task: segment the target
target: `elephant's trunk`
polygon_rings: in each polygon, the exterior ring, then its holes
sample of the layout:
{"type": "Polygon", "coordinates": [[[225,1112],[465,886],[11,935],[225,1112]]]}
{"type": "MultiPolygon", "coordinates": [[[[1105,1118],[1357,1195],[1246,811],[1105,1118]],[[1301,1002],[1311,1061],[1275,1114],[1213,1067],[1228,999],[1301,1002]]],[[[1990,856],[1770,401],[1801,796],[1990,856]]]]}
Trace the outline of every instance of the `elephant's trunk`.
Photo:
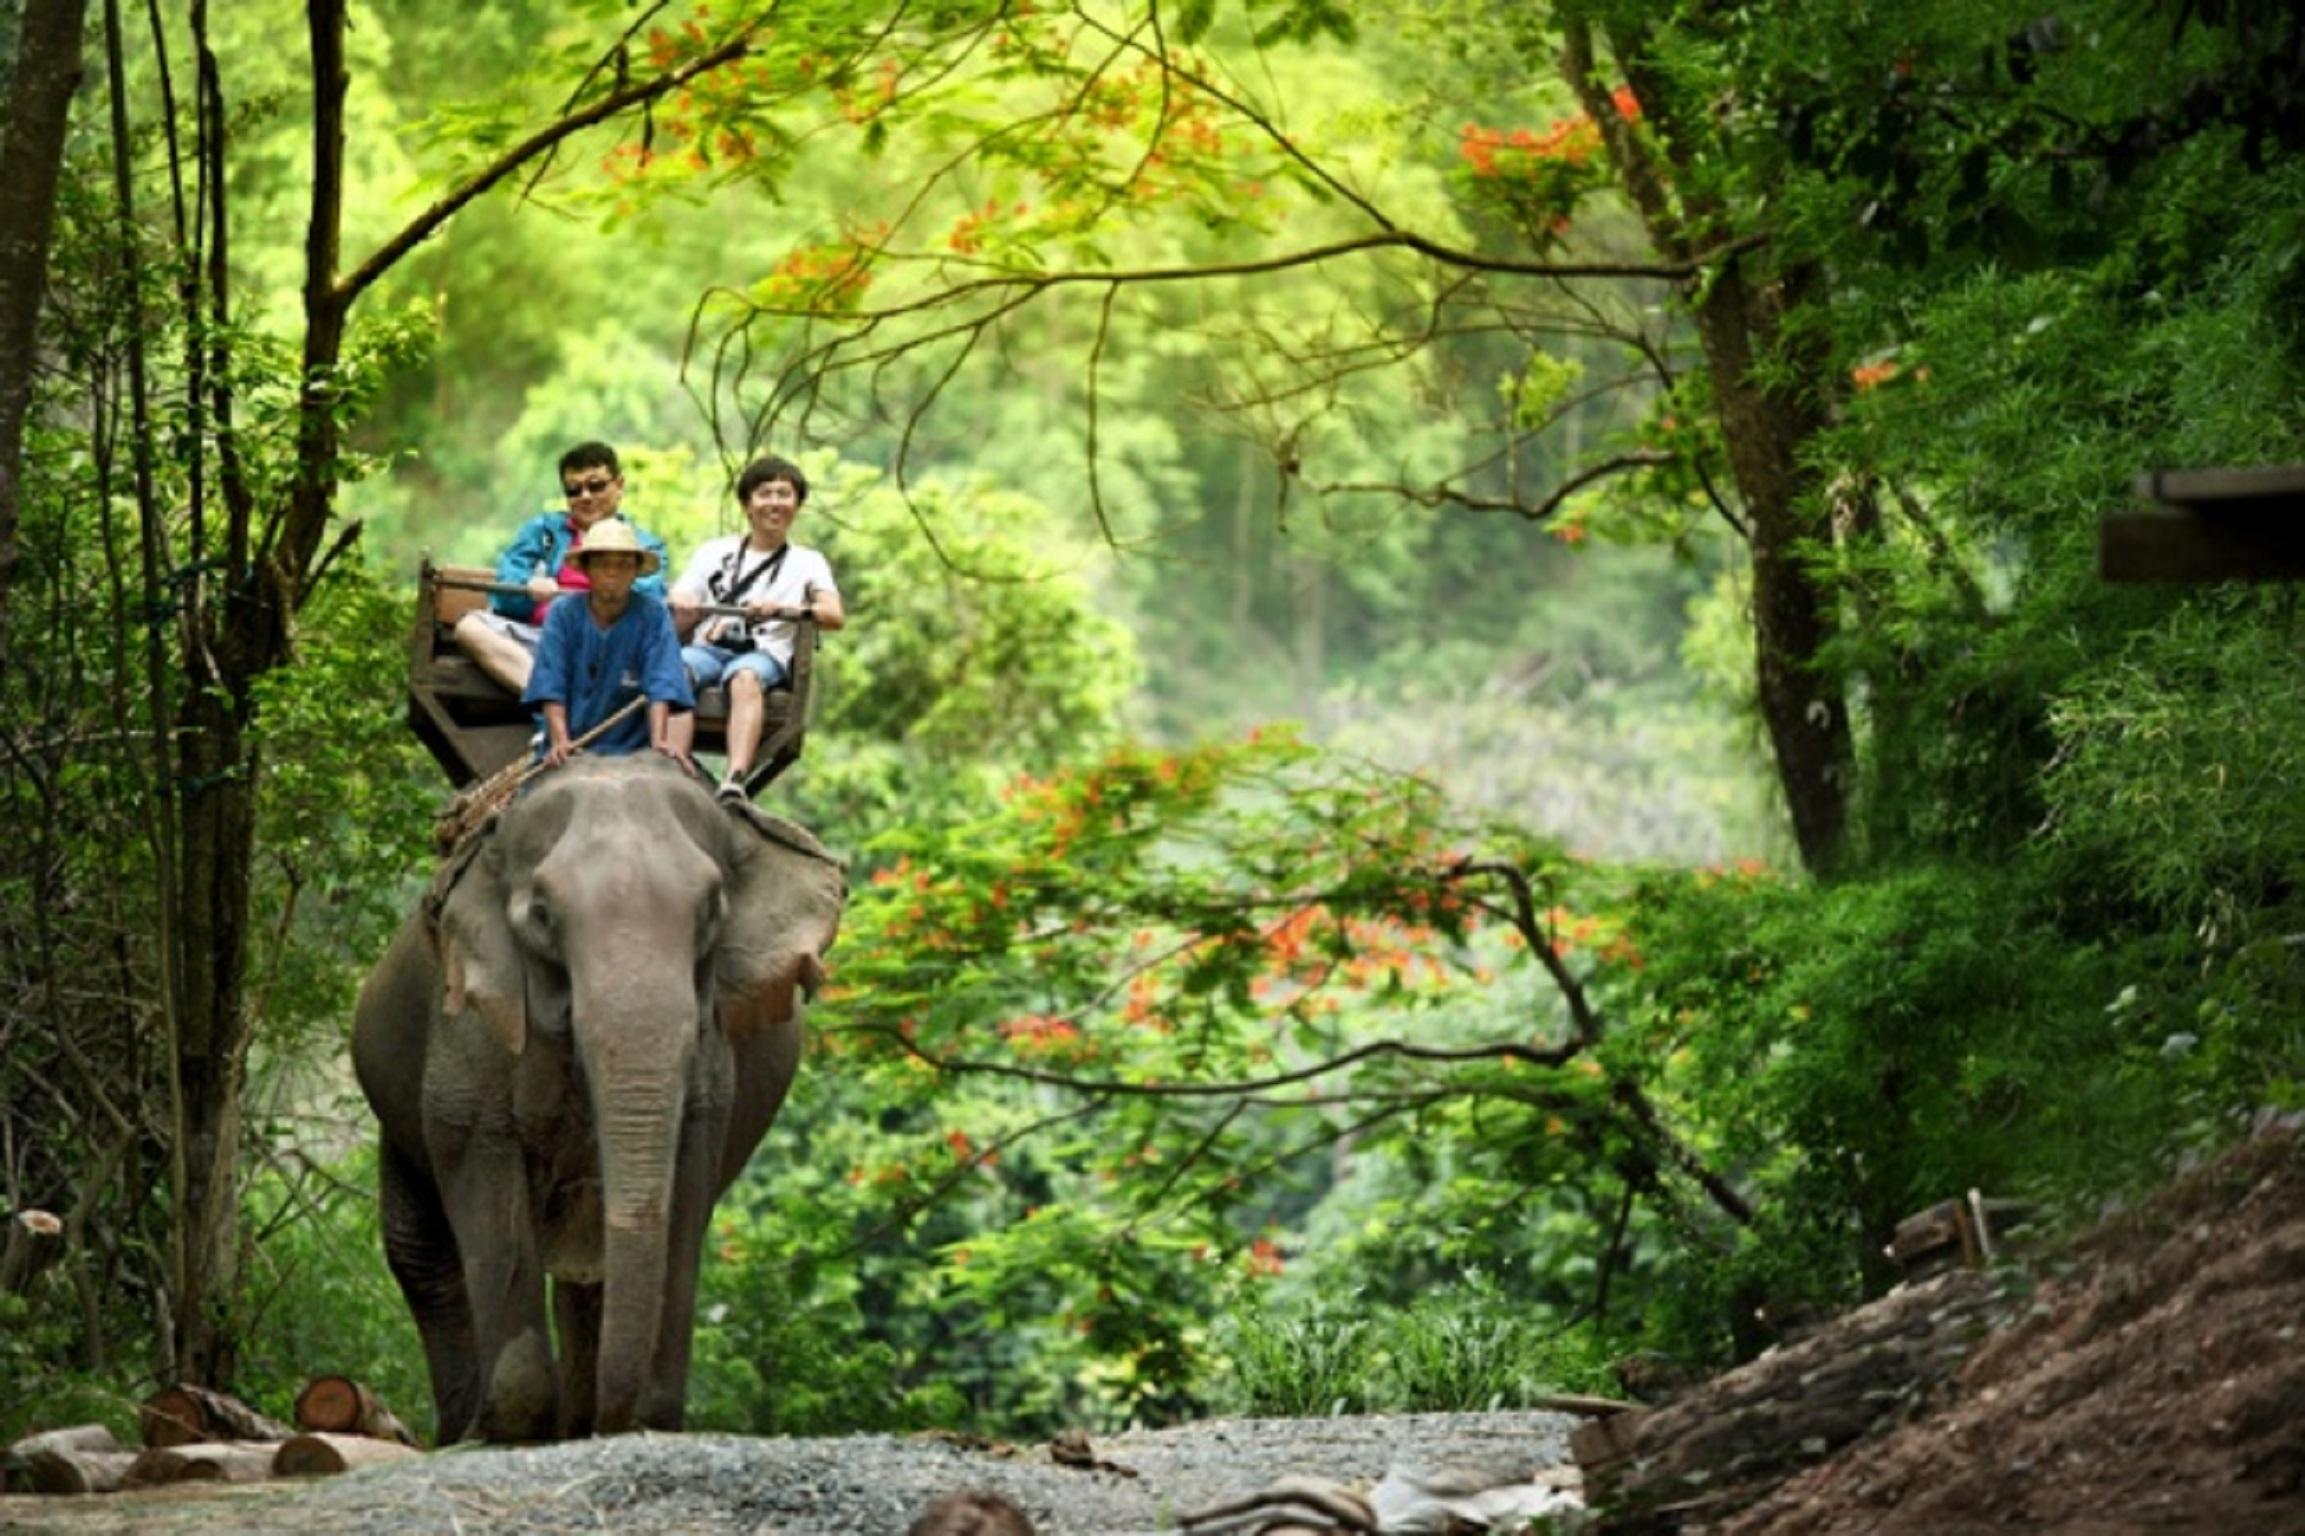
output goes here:
{"type": "Polygon", "coordinates": [[[638,1007],[579,1007],[578,1036],[591,1073],[602,1178],[604,1294],[594,1399],[596,1432],[614,1433],[637,1427],[662,1343],[675,1181],[686,1109],[685,1086],[693,1051],[693,988],[657,983],[642,990],[627,976],[613,986],[616,991],[648,994],[638,1007]],[[667,1019],[683,1020],[683,1027],[667,1028],[667,1019]]]}

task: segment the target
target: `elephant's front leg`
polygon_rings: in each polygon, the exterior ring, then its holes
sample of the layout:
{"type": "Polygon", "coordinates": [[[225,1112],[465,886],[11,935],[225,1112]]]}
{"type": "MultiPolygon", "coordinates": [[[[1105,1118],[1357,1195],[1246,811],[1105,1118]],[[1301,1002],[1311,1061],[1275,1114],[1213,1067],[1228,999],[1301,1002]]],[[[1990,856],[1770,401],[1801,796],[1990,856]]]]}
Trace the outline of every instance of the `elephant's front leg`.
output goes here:
{"type": "Polygon", "coordinates": [[[675,1431],[683,1427],[687,1376],[691,1366],[693,1328],[702,1251],[709,1232],[713,1203],[721,1188],[720,1169],[729,1118],[725,1095],[709,1095],[705,1104],[694,1103],[685,1120],[674,1181],[662,1323],[657,1352],[639,1417],[644,1428],[675,1431]]]}
{"type": "Polygon", "coordinates": [[[474,1430],[481,1397],[470,1309],[465,1296],[463,1263],[432,1177],[387,1140],[379,1148],[379,1182],[382,1234],[389,1266],[401,1286],[421,1336],[434,1389],[436,1442],[446,1446],[474,1430]]]}
{"type": "Polygon", "coordinates": [[[435,1160],[448,1170],[442,1180],[444,1201],[461,1250],[483,1396],[478,1422],[479,1435],[490,1441],[539,1441],[554,1438],[559,1424],[559,1384],[552,1353],[543,1270],[521,1148],[508,1125],[475,1129],[461,1144],[436,1149],[435,1160]]]}

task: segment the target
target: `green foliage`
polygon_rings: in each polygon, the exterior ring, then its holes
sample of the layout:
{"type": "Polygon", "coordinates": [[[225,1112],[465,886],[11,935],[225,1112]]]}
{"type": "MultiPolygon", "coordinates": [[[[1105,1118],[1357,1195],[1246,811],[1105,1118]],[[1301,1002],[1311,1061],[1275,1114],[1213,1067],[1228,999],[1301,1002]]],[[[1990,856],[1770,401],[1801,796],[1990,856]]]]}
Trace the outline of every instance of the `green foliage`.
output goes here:
{"type": "Polygon", "coordinates": [[[238,1331],[244,1341],[237,1391],[249,1402],[286,1423],[300,1390],[316,1375],[335,1373],[361,1381],[420,1435],[431,1420],[431,1387],[418,1337],[398,1287],[384,1266],[375,1190],[375,1158],[373,1148],[352,1154],[332,1168],[284,1158],[251,1182],[244,1197],[248,1250],[241,1303],[247,1314],[238,1331]]]}
{"type": "MultiPolygon", "coordinates": [[[[889,831],[866,853],[879,866],[851,905],[834,982],[818,1006],[820,1103],[798,1102],[746,1185],[745,1208],[792,1236],[745,1249],[742,1293],[801,1316],[861,1317],[885,1355],[851,1344],[841,1355],[893,1374],[865,1423],[925,1415],[933,1405],[898,1406],[923,1369],[964,1391],[972,1416],[1008,1425],[1177,1416],[1222,1395],[1277,1401],[1286,1385],[1222,1386],[1275,1348],[1259,1334],[1212,1335],[1208,1319],[1241,1311],[1296,1269],[1404,1288],[1502,1264],[1498,1288],[1466,1291],[1461,1308],[1403,1306],[1388,1354],[1354,1391],[1402,1404],[1526,1397],[1569,1371],[1507,1319],[1535,1301],[1573,1307],[1598,1273],[1529,1265],[1522,1219],[1531,1185],[1556,1191],[1564,1246],[1606,1226],[1617,1205],[1607,1174],[1589,1202],[1569,1197],[1592,1157],[1655,1171],[1642,1131],[1616,1114],[1605,1070],[1571,1045],[1549,1066],[1511,1059],[1518,1042],[1559,1045],[1571,1027],[1518,927],[1494,928],[1488,880],[1457,873],[1480,848],[1567,880],[1539,846],[1452,829],[1430,788],[1317,754],[1283,737],[1163,755],[1126,747],[1085,768],[1018,780],[994,815],[889,831]],[[1418,1214],[1384,1216],[1402,1235],[1385,1251],[1294,1228],[1329,1197],[1328,1149],[1350,1141],[1357,1166],[1412,1169],[1434,1153],[1459,1160],[1462,1174],[1418,1214]],[[1418,1233],[1454,1226],[1465,1240],[1423,1249],[1418,1233]]],[[[1554,914],[1563,950],[1607,967],[1635,963],[1617,919],[1554,914]]],[[[1339,1331],[1275,1293],[1272,1327],[1339,1331]]]]}
{"type": "Polygon", "coordinates": [[[1308,1417],[1348,1413],[1489,1411],[1529,1405],[1549,1394],[1615,1392],[1592,1331],[1549,1332],[1475,1271],[1461,1288],[1428,1295],[1402,1307],[1373,1306],[1347,1292],[1343,1299],[1290,1308],[1251,1303],[1226,1314],[1211,1345],[1218,1358],[1216,1402],[1222,1412],[1247,1416],[1308,1417]]]}
{"type": "Polygon", "coordinates": [[[2052,706],[2048,723],[2060,750],[2044,781],[2052,844],[2089,868],[2109,871],[2136,898],[2176,921],[2230,922],[2285,895],[2305,866],[2305,817],[2282,813],[2305,780],[2305,686],[2292,596],[2235,593],[2186,606],[2133,637],[2121,655],[2086,671],[2052,706]]]}
{"type": "Polygon", "coordinates": [[[1764,1218],[1726,1260],[1697,1248],[1665,1261],[1677,1275],[1662,1330],[1671,1345],[1718,1348],[1738,1306],[1845,1299],[1888,1278],[1878,1254],[1897,1219],[1962,1189],[2017,1190],[2040,1196],[2132,1185],[2164,1169],[2175,1148],[2214,1139],[2261,1102],[2278,1061],[2294,1076],[2296,1033],[2277,1013],[2203,1002],[2222,1029],[2220,1064],[2185,1060],[2198,1039],[2171,1042],[2202,987],[2187,935],[2096,920],[2081,934],[2053,857],[2039,855],[2013,866],[1919,866],[1822,889],[1734,876],[1656,877],[1640,892],[1637,931],[1646,965],[1610,989],[1629,1027],[1613,1040],[1668,1102],[1705,1125],[1704,1145],[1751,1193],[1764,1218]]]}

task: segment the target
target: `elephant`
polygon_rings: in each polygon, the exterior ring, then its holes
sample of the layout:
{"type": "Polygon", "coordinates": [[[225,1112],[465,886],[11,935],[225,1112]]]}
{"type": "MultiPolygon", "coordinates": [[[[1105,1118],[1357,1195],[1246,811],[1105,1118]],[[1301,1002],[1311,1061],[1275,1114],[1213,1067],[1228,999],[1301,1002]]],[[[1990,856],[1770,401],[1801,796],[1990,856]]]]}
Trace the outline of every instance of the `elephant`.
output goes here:
{"type": "Polygon", "coordinates": [[[362,986],[353,1027],[355,1073],[379,1123],[379,1200],[385,1255],[419,1329],[434,1389],[437,1440],[534,1441],[682,1425],[700,1259],[713,1205],[742,1169],[782,1105],[800,1057],[805,1001],[815,995],[847,892],[842,866],[802,829],[742,806],[725,806],[668,756],[579,758],[543,775],[452,859],[362,986]]]}

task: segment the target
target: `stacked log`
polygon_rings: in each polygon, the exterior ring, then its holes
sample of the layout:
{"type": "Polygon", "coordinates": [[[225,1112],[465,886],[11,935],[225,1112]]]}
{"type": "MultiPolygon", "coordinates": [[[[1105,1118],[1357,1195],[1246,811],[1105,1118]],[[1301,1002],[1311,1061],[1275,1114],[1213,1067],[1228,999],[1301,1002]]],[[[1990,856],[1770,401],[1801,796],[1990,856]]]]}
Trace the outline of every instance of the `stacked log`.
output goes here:
{"type": "Polygon", "coordinates": [[[314,1378],[299,1395],[295,1407],[296,1424],[305,1431],[368,1437],[414,1447],[415,1439],[399,1419],[377,1399],[366,1385],[345,1376],[327,1375],[314,1378]]]}
{"type": "Polygon", "coordinates": [[[155,1394],[138,1407],[145,1447],[140,1453],[122,1448],[106,1426],[93,1424],[35,1434],[11,1445],[0,1465],[0,1492],[86,1495],[150,1485],[203,1481],[254,1483],[280,1477],[333,1474],[420,1455],[406,1427],[361,1383],[342,1376],[324,1376],[311,1381],[297,1399],[297,1416],[308,1432],[299,1434],[229,1395],[185,1384],[155,1394]]]}
{"type": "Polygon", "coordinates": [[[279,1447],[270,1442],[218,1442],[149,1447],[135,1457],[124,1478],[124,1485],[130,1487],[182,1482],[207,1482],[252,1483],[270,1480],[274,1474],[274,1459],[279,1447]]]}
{"type": "Polygon", "coordinates": [[[414,1447],[390,1440],[334,1433],[317,1432],[298,1435],[279,1446],[272,1468],[279,1476],[330,1475],[421,1455],[414,1447]]]}
{"type": "Polygon", "coordinates": [[[222,1441],[280,1442],[290,1437],[293,1431],[235,1398],[200,1386],[182,1384],[151,1395],[139,1408],[139,1424],[146,1447],[167,1447],[222,1441]]]}
{"type": "Polygon", "coordinates": [[[117,1491],[136,1455],[121,1448],[109,1428],[97,1423],[34,1434],[10,1445],[5,1462],[5,1489],[11,1492],[53,1494],[83,1494],[117,1491]]]}
{"type": "Polygon", "coordinates": [[[1572,1437],[1572,1448],[1604,1514],[1595,1536],[1663,1536],[1718,1519],[1756,1501],[1794,1472],[1917,1409],[1954,1372],[1986,1331],[2002,1300],[1994,1278],[1981,1270],[1956,1269],[1897,1291],[1791,1346],[1771,1352],[1655,1409],[1593,1420],[1572,1437]]]}

